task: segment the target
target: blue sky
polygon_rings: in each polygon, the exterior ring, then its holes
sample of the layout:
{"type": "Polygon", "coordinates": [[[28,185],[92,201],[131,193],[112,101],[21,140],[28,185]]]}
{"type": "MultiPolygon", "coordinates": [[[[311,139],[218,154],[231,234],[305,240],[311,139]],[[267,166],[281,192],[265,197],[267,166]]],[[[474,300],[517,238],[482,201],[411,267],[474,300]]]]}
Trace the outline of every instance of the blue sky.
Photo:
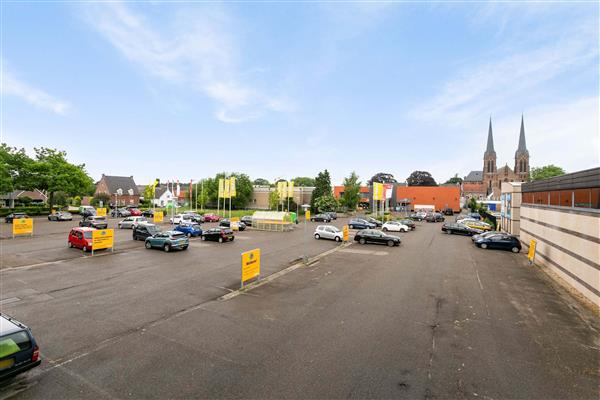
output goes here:
{"type": "Polygon", "coordinates": [[[429,170],[439,182],[481,168],[489,117],[493,119],[498,164],[513,166],[521,116],[523,112],[532,167],[555,163],[571,172],[599,165],[599,3],[509,3],[279,2],[107,2],[2,2],[2,141],[17,147],[49,146],[65,150],[74,162],[85,163],[90,174],[134,175],[140,185],[155,178],[184,180],[205,178],[221,171],[238,171],[269,179],[314,176],[326,167],[337,184],[354,169],[364,181],[377,172],[390,172],[402,181],[414,170],[429,170]]]}

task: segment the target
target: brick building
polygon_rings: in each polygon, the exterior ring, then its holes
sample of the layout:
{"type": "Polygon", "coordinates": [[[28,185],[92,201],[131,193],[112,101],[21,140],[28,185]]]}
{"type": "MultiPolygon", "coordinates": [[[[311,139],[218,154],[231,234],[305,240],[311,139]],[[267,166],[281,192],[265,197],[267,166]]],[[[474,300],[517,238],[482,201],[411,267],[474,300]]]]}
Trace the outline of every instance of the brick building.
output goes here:
{"type": "Polygon", "coordinates": [[[140,193],[132,175],[128,177],[116,176],[109,176],[102,174],[101,179],[96,184],[96,189],[94,195],[103,194],[110,196],[110,204],[113,205],[117,204],[118,206],[131,205],[138,205],[140,201],[140,193]],[[120,191],[122,194],[117,195],[120,191]]]}

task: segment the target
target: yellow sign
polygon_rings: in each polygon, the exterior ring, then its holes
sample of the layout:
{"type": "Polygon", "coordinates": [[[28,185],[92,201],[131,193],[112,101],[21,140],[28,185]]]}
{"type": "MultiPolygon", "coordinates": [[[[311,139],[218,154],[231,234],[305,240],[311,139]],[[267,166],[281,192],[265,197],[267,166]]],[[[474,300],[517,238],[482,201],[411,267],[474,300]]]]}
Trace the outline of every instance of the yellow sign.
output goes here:
{"type": "Polygon", "coordinates": [[[349,240],[349,230],[348,225],[344,225],[343,230],[343,241],[346,242],[349,240]]]}
{"type": "Polygon", "coordinates": [[[155,211],[153,215],[153,222],[155,223],[159,223],[163,222],[164,216],[164,215],[163,211],[155,211]]]}
{"type": "Polygon", "coordinates": [[[230,218],[230,228],[235,231],[239,231],[239,217],[234,217],[230,218]]]}
{"type": "Polygon", "coordinates": [[[535,259],[536,243],[537,243],[536,240],[532,239],[531,238],[528,254],[528,259],[530,263],[533,263],[534,257],[535,259]]]}
{"type": "Polygon", "coordinates": [[[26,234],[33,235],[33,218],[19,218],[14,220],[13,218],[12,227],[13,236],[18,235],[22,235],[26,234]]]}
{"type": "Polygon", "coordinates": [[[247,281],[257,277],[260,275],[260,258],[261,256],[260,249],[254,249],[249,251],[242,253],[242,273],[241,282],[242,286],[247,281]]]}
{"type": "Polygon", "coordinates": [[[311,210],[307,210],[305,213],[305,219],[306,221],[310,221],[311,216],[310,211],[311,210]]]}
{"type": "Polygon", "coordinates": [[[224,186],[223,197],[226,198],[230,198],[230,179],[224,179],[224,186]]]}
{"type": "Polygon", "coordinates": [[[223,198],[224,196],[224,179],[222,178],[219,179],[218,194],[218,198],[223,198]]]}
{"type": "Polygon", "coordinates": [[[294,197],[294,183],[293,181],[289,181],[288,184],[288,190],[287,197],[292,198],[294,197]]]}
{"type": "Polygon", "coordinates": [[[373,199],[376,200],[383,200],[384,195],[383,190],[383,184],[374,182],[373,185],[373,199]]]}
{"type": "Polygon", "coordinates": [[[229,186],[229,191],[230,197],[236,197],[236,178],[234,177],[232,177],[228,180],[230,181],[229,186]]]}
{"type": "Polygon", "coordinates": [[[97,217],[98,216],[106,216],[107,214],[107,209],[105,208],[96,208],[97,217]]]}
{"type": "Polygon", "coordinates": [[[114,245],[114,229],[101,229],[92,231],[92,250],[95,250],[111,248],[112,249],[114,245]]]}

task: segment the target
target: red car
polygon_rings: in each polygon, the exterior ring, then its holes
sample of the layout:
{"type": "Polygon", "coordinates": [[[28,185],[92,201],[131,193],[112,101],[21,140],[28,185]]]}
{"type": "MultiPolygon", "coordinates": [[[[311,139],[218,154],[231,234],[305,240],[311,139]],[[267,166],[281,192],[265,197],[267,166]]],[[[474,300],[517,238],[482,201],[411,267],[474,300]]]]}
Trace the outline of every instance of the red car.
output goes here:
{"type": "Polygon", "coordinates": [[[203,215],[204,219],[204,222],[219,222],[220,218],[218,215],[212,214],[205,214],[203,215]]]}
{"type": "Polygon", "coordinates": [[[129,208],[128,211],[130,212],[130,216],[142,216],[142,212],[139,209],[135,208],[129,208]]]}
{"type": "Polygon", "coordinates": [[[92,251],[92,232],[96,228],[84,227],[76,227],[71,230],[68,237],[68,247],[73,248],[73,247],[82,249],[84,251],[92,251]]]}

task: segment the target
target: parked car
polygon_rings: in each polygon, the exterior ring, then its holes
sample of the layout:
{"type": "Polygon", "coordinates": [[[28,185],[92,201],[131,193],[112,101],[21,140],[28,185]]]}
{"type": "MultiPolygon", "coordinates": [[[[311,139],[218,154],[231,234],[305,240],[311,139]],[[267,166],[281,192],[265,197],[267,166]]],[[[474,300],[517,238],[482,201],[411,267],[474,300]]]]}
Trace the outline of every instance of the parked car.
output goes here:
{"type": "Polygon", "coordinates": [[[366,217],[365,220],[370,223],[375,225],[377,227],[382,227],[383,223],[381,220],[378,220],[372,217],[366,217]]]}
{"type": "Polygon", "coordinates": [[[241,218],[241,222],[242,222],[247,226],[252,226],[252,221],[253,217],[251,216],[244,216],[242,217],[241,218]]]}
{"type": "Polygon", "coordinates": [[[240,231],[244,231],[246,229],[246,225],[243,222],[239,221],[234,221],[233,223],[228,219],[224,219],[219,222],[219,226],[221,227],[232,228],[237,225],[237,229],[240,231]]]}
{"type": "Polygon", "coordinates": [[[92,251],[92,232],[96,228],[84,227],[80,227],[78,228],[72,228],[69,234],[67,243],[69,248],[78,248],[84,251],[92,251]]]}
{"type": "Polygon", "coordinates": [[[322,239],[320,238],[334,240],[337,242],[341,242],[343,239],[343,232],[335,226],[331,225],[320,225],[316,227],[314,234],[315,239],[322,239]]]}
{"type": "Polygon", "coordinates": [[[11,213],[5,217],[5,222],[8,223],[12,223],[14,219],[27,218],[31,218],[25,213],[11,213]]]}
{"type": "Polygon", "coordinates": [[[502,234],[493,235],[482,237],[474,241],[475,245],[483,249],[496,249],[509,250],[514,253],[518,253],[521,249],[521,244],[518,238],[514,236],[506,234],[502,234]]]}
{"type": "Polygon", "coordinates": [[[331,218],[331,220],[337,220],[337,213],[332,211],[333,212],[327,212],[324,214],[328,214],[331,218]]]}
{"type": "Polygon", "coordinates": [[[492,230],[492,226],[489,224],[482,221],[465,220],[461,222],[462,224],[470,227],[475,229],[479,229],[484,231],[488,231],[492,230]]]}
{"type": "Polygon", "coordinates": [[[40,365],[41,360],[39,347],[30,329],[25,325],[6,314],[0,312],[0,348],[2,351],[0,354],[0,379],[4,380],[25,372],[40,365]]]}
{"type": "Polygon", "coordinates": [[[310,220],[313,222],[324,222],[328,223],[331,221],[331,217],[328,214],[324,213],[320,213],[322,214],[318,214],[311,216],[310,220]]]}
{"type": "Polygon", "coordinates": [[[118,223],[118,228],[121,229],[132,229],[137,225],[142,222],[148,222],[146,218],[142,216],[131,216],[124,219],[118,223]]]}
{"type": "Polygon", "coordinates": [[[467,216],[474,219],[479,220],[481,220],[481,215],[479,213],[475,212],[471,213],[468,213],[467,216]]]}
{"type": "Polygon", "coordinates": [[[455,218],[455,222],[461,223],[464,221],[479,221],[479,219],[477,219],[470,217],[467,215],[460,215],[455,218]]]}
{"type": "Polygon", "coordinates": [[[110,212],[111,217],[127,217],[131,216],[131,215],[130,211],[124,208],[119,208],[121,209],[115,209],[111,210],[111,214],[110,212]]]}
{"type": "Polygon", "coordinates": [[[203,215],[205,223],[206,222],[217,222],[221,219],[220,218],[219,216],[214,214],[209,213],[203,215]]]}
{"type": "Polygon", "coordinates": [[[497,231],[483,231],[482,233],[478,234],[472,236],[472,241],[474,241],[480,238],[481,238],[492,235],[501,234],[501,232],[497,231]]]}
{"type": "Polygon", "coordinates": [[[184,233],[188,238],[191,237],[195,237],[200,236],[202,235],[202,231],[201,226],[195,223],[182,223],[178,225],[177,225],[174,230],[180,232],[184,233]]]}
{"type": "Polygon", "coordinates": [[[189,245],[189,240],[184,233],[176,231],[167,231],[163,232],[159,232],[145,239],[145,246],[147,249],[158,248],[162,249],[166,252],[176,249],[186,250],[189,245]]]}
{"type": "Polygon", "coordinates": [[[89,216],[79,222],[79,226],[82,227],[90,227],[98,229],[106,229],[108,225],[106,217],[102,216],[89,216]]]}
{"type": "Polygon", "coordinates": [[[221,243],[229,241],[234,241],[234,235],[233,231],[229,228],[223,227],[215,227],[204,231],[201,237],[203,239],[201,240],[217,241],[221,243]]]}
{"type": "Polygon", "coordinates": [[[142,212],[138,208],[132,207],[125,210],[129,211],[131,217],[132,216],[142,216],[142,212]]]}
{"type": "Polygon", "coordinates": [[[187,214],[175,214],[173,217],[169,218],[170,223],[176,224],[185,223],[192,223],[196,221],[193,221],[191,216],[187,214]]]}
{"type": "Polygon", "coordinates": [[[468,226],[458,223],[454,222],[455,223],[444,223],[441,228],[442,232],[449,234],[455,234],[470,235],[470,236],[482,233],[483,231],[478,229],[472,228],[468,226]]]}
{"type": "Polygon", "coordinates": [[[153,218],[154,216],[154,210],[152,209],[147,209],[149,210],[144,210],[141,215],[147,218],[153,218]]]}
{"type": "Polygon", "coordinates": [[[81,218],[85,218],[89,216],[95,216],[97,213],[95,208],[91,206],[80,206],[79,209],[79,214],[83,217],[81,218]]]}
{"type": "Polygon", "coordinates": [[[149,237],[161,232],[160,228],[156,225],[151,223],[146,222],[142,222],[133,227],[133,240],[144,240],[149,237]]]}
{"type": "Polygon", "coordinates": [[[416,213],[413,213],[409,215],[409,217],[410,219],[416,221],[421,221],[425,218],[420,214],[416,213]]]}
{"type": "Polygon", "coordinates": [[[448,207],[443,210],[443,214],[446,215],[450,216],[454,215],[454,212],[452,208],[448,207]]]}
{"type": "Polygon", "coordinates": [[[389,231],[398,232],[407,232],[411,229],[409,227],[397,221],[389,221],[384,224],[383,223],[382,230],[385,232],[389,231]]]}
{"type": "Polygon", "coordinates": [[[355,234],[354,240],[362,244],[370,243],[385,244],[391,247],[395,246],[399,246],[401,242],[400,238],[396,236],[389,235],[381,231],[373,229],[366,229],[360,231],[355,234]]]}
{"type": "Polygon", "coordinates": [[[203,223],[204,221],[204,217],[201,215],[195,212],[186,212],[185,215],[187,215],[192,222],[199,223],[203,223]]]}
{"type": "Polygon", "coordinates": [[[352,229],[370,229],[375,228],[378,226],[374,224],[363,219],[357,218],[353,219],[351,219],[348,224],[349,228],[352,229]]]}
{"type": "Polygon", "coordinates": [[[442,214],[438,213],[428,213],[425,219],[427,223],[428,222],[444,222],[445,220],[444,216],[442,214]]]}
{"type": "Polygon", "coordinates": [[[67,212],[59,211],[53,214],[49,214],[48,216],[48,220],[51,221],[72,221],[73,217],[71,213],[67,212]]]}
{"type": "Polygon", "coordinates": [[[416,225],[413,220],[407,219],[399,219],[398,222],[407,226],[412,230],[414,230],[416,229],[416,225]]]}

